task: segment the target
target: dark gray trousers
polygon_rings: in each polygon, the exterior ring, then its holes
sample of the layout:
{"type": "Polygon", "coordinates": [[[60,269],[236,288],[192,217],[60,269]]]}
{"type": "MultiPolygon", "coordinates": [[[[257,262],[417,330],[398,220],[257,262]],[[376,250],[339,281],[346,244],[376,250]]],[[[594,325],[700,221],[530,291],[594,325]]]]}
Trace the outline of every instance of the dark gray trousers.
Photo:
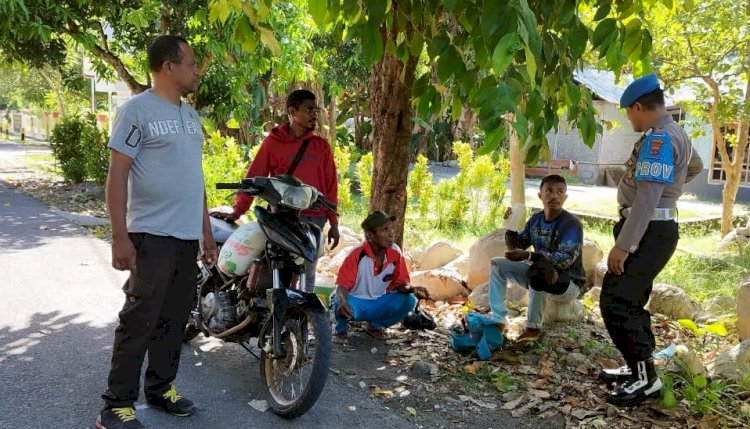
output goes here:
{"type": "Polygon", "coordinates": [[[175,238],[141,233],[131,233],[130,237],[136,250],[137,273],[131,275],[123,287],[126,297],[125,303],[119,314],[119,325],[116,329],[107,391],[102,396],[105,402],[105,408],[132,407],[138,397],[141,367],[148,351],[148,364],[144,380],[144,391],[147,397],[159,395],[167,390],[176,376],[179,364],[183,335],[196,291],[197,266],[196,262],[200,243],[196,240],[187,241],[175,238]]]}

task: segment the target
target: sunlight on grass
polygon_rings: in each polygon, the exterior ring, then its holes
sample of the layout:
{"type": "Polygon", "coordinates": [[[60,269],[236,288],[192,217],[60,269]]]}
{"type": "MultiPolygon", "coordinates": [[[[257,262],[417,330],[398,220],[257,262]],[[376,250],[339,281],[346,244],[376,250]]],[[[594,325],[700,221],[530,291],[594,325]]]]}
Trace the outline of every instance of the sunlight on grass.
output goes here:
{"type": "Polygon", "coordinates": [[[58,174],[58,170],[56,166],[56,162],[54,158],[51,154],[31,154],[26,157],[26,160],[28,168],[34,169],[49,173],[58,174]]]}

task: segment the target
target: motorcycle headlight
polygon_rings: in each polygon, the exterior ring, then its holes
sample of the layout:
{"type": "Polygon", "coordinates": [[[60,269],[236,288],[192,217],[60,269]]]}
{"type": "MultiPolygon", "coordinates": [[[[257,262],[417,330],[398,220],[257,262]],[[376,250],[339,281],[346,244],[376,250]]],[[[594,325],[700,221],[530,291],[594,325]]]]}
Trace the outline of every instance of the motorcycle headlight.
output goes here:
{"type": "Polygon", "coordinates": [[[313,188],[307,185],[299,186],[291,186],[278,182],[273,182],[273,185],[281,196],[280,204],[297,210],[303,210],[309,208],[313,201],[313,188]]]}

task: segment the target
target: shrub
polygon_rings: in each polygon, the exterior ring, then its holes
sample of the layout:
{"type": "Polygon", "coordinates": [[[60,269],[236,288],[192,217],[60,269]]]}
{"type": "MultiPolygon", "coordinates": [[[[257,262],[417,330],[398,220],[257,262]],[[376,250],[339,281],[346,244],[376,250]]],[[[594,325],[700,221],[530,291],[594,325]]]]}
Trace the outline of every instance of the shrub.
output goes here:
{"type": "Polygon", "coordinates": [[[97,127],[93,116],[89,115],[89,120],[85,125],[81,137],[81,143],[85,156],[85,164],[87,177],[93,180],[98,184],[102,185],[106,182],[108,171],[110,155],[110,151],[107,144],[108,140],[106,133],[102,131],[97,127]]]}
{"type": "Polygon", "coordinates": [[[86,177],[86,162],[85,151],[81,142],[81,137],[86,125],[86,121],[80,117],[74,116],[65,119],[53,128],[50,138],[50,146],[54,157],[59,164],[63,178],[67,181],[75,183],[82,183],[86,177]]]}
{"type": "Polygon", "coordinates": [[[237,182],[244,177],[247,167],[243,161],[243,156],[242,151],[234,139],[222,136],[218,131],[211,133],[209,138],[204,145],[203,162],[202,161],[206,186],[207,202],[208,207],[213,207],[233,203],[233,198],[224,190],[219,190],[215,189],[215,184],[221,182],[237,182]]]}
{"type": "Polygon", "coordinates": [[[373,156],[371,152],[370,153],[364,154],[356,165],[356,175],[359,182],[360,190],[362,197],[369,201],[371,194],[373,163],[373,156]]]}
{"type": "Polygon", "coordinates": [[[415,203],[420,204],[423,198],[426,187],[432,183],[433,177],[432,173],[429,172],[429,167],[427,162],[427,158],[420,154],[417,158],[417,161],[414,166],[408,177],[408,192],[409,196],[415,203]]]}
{"type": "Polygon", "coordinates": [[[334,159],[337,171],[338,191],[338,207],[339,211],[345,211],[350,210],[353,206],[351,191],[351,181],[347,174],[351,167],[351,145],[335,145],[333,149],[334,159]]]}

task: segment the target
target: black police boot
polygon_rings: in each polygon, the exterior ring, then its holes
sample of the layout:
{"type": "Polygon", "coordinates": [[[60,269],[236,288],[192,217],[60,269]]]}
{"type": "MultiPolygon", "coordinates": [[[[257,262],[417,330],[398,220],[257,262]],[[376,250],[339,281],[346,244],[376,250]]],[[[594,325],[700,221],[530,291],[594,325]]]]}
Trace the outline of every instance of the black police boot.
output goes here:
{"type": "Polygon", "coordinates": [[[653,362],[653,358],[645,361],[637,361],[632,369],[633,373],[629,381],[621,385],[608,395],[607,400],[611,404],[619,406],[633,406],[639,404],[648,398],[658,396],[662,387],[662,383],[656,373],[653,362]]]}
{"type": "Polygon", "coordinates": [[[628,381],[632,376],[632,371],[629,366],[625,365],[618,368],[611,369],[607,368],[602,369],[599,375],[599,380],[606,383],[622,383],[628,381]]]}

